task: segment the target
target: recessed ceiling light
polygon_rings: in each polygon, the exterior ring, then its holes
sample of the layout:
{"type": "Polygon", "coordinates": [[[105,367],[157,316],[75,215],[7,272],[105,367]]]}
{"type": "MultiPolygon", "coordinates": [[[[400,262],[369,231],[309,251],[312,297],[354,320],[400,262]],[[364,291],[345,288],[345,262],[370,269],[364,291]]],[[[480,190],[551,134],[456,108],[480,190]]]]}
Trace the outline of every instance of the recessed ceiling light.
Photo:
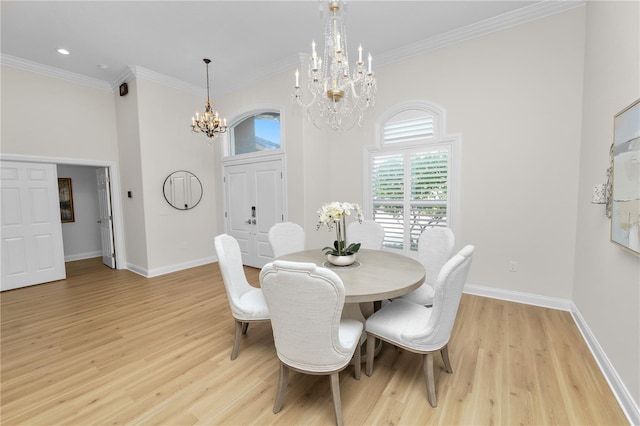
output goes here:
{"type": "Polygon", "coordinates": [[[101,69],[108,69],[108,65],[106,64],[98,64],[97,66],[101,69]]]}
{"type": "Polygon", "coordinates": [[[58,53],[65,55],[69,55],[70,53],[69,51],[63,48],[57,49],[58,53]]]}

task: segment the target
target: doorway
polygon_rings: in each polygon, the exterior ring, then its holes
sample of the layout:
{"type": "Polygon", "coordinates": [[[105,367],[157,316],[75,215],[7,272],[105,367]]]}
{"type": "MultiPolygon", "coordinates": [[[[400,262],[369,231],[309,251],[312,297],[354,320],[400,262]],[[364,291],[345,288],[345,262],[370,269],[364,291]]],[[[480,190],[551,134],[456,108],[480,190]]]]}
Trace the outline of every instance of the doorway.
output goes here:
{"type": "Polygon", "coordinates": [[[110,187],[108,168],[102,167],[57,164],[58,178],[69,178],[74,214],[72,220],[63,220],[62,227],[64,254],[65,261],[72,261],[96,257],[102,257],[105,265],[113,269],[116,265],[113,238],[110,187]]]}
{"type": "MultiPolygon", "coordinates": [[[[3,161],[10,161],[48,164],[55,168],[58,166],[86,166],[93,169],[92,174],[97,169],[102,169],[108,171],[110,180],[111,200],[111,212],[113,236],[113,248],[114,246],[113,259],[115,268],[120,269],[126,268],[126,255],[124,241],[124,233],[122,207],[121,188],[118,165],[113,161],[88,160],[48,157],[16,155],[12,154],[1,154],[0,159],[3,161]]],[[[92,186],[94,193],[98,193],[98,187],[92,186]]],[[[64,263],[64,256],[62,256],[60,261],[64,263]]],[[[96,253],[96,257],[101,255],[102,251],[100,253],[96,253]]],[[[95,217],[93,220],[95,225],[96,220],[95,217]]]]}
{"type": "Polygon", "coordinates": [[[285,204],[284,197],[284,183],[282,165],[282,159],[228,165],[224,166],[225,227],[226,233],[234,237],[238,242],[241,249],[243,264],[258,268],[273,260],[273,255],[268,238],[268,231],[275,223],[284,221],[285,204]]]}

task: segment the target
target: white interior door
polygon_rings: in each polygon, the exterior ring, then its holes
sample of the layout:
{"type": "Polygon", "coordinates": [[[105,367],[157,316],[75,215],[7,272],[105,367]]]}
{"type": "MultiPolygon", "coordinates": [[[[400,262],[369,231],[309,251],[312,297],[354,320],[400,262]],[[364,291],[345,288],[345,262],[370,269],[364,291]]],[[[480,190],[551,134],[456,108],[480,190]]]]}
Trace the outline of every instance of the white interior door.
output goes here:
{"type": "Polygon", "coordinates": [[[0,290],[6,290],[58,280],[66,278],[59,203],[56,165],[52,164],[3,161],[0,164],[0,178],[1,182],[0,193],[1,217],[2,266],[0,290]]]}
{"type": "Polygon", "coordinates": [[[100,228],[101,237],[102,255],[103,263],[113,269],[116,267],[114,243],[111,197],[109,173],[109,168],[96,168],[99,213],[98,223],[100,228]]]}
{"type": "Polygon", "coordinates": [[[252,185],[252,180],[248,168],[241,165],[225,167],[224,184],[226,200],[225,223],[226,232],[237,240],[239,244],[243,259],[243,263],[249,265],[253,262],[254,255],[253,251],[251,206],[254,195],[254,189],[252,185]]]}
{"type": "Polygon", "coordinates": [[[273,259],[271,248],[268,239],[268,230],[277,222],[281,222],[284,218],[284,192],[281,160],[273,160],[256,163],[242,164],[226,166],[224,174],[226,207],[225,216],[225,226],[226,232],[237,240],[240,246],[244,265],[260,268],[273,259]]]}
{"type": "Polygon", "coordinates": [[[254,233],[255,257],[255,267],[261,267],[273,260],[273,253],[268,238],[269,229],[276,223],[284,221],[284,207],[282,169],[280,161],[270,161],[268,162],[257,163],[253,165],[253,175],[256,191],[255,190],[256,214],[256,223],[252,225],[254,233]]]}

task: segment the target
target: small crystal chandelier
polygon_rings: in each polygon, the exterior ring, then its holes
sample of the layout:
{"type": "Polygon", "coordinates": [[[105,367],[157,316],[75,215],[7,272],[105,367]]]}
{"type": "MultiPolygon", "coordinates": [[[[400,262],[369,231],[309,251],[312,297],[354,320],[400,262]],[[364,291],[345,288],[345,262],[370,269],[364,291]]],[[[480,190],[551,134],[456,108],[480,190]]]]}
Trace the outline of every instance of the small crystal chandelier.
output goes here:
{"type": "Polygon", "coordinates": [[[358,60],[352,73],[350,71],[347,50],[347,37],[344,23],[340,13],[340,1],[331,0],[329,6],[330,16],[325,27],[325,41],[323,58],[319,58],[316,51],[316,43],[312,41],[312,53],[308,67],[307,78],[308,100],[306,100],[300,85],[300,72],[296,69],[295,76],[295,89],[292,96],[301,107],[306,110],[307,117],[316,127],[320,128],[319,121],[324,120],[334,130],[350,128],[357,122],[359,126],[363,126],[364,118],[363,114],[369,107],[374,105],[374,95],[377,89],[376,80],[372,71],[372,56],[368,54],[368,65],[366,69],[362,57],[362,45],[358,49],[358,60]],[[348,118],[345,122],[347,126],[343,127],[343,121],[348,118]]]}
{"type": "Polygon", "coordinates": [[[227,131],[227,127],[226,118],[220,121],[218,112],[212,110],[209,94],[209,64],[212,60],[204,58],[203,61],[206,65],[207,75],[207,99],[205,111],[200,117],[197,111],[195,117],[192,117],[192,121],[191,128],[194,133],[204,133],[207,137],[211,139],[215,138],[217,134],[224,133],[227,131]]]}

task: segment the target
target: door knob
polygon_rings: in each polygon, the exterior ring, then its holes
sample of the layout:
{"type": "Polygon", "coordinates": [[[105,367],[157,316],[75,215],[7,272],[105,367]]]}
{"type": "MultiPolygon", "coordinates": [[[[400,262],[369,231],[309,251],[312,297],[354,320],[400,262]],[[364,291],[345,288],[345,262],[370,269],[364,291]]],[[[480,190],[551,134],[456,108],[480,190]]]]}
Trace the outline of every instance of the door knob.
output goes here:
{"type": "Polygon", "coordinates": [[[250,219],[249,219],[245,221],[245,223],[250,224],[252,224],[252,220],[250,219]]]}

